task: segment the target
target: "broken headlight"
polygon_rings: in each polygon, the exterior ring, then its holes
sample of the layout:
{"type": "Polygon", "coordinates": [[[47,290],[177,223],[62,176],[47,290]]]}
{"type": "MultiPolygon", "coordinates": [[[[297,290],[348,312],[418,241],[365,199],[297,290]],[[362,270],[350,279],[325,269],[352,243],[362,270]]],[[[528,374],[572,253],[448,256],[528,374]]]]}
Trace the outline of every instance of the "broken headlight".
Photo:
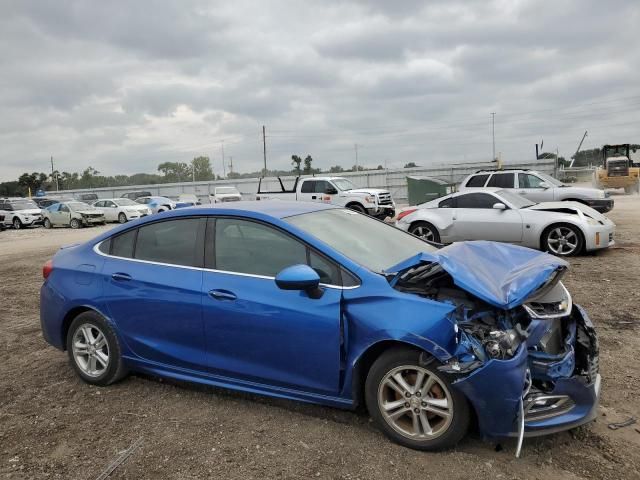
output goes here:
{"type": "Polygon", "coordinates": [[[514,356],[521,342],[521,335],[513,329],[511,329],[504,331],[490,331],[482,343],[489,358],[503,359],[510,358],[514,356]]]}

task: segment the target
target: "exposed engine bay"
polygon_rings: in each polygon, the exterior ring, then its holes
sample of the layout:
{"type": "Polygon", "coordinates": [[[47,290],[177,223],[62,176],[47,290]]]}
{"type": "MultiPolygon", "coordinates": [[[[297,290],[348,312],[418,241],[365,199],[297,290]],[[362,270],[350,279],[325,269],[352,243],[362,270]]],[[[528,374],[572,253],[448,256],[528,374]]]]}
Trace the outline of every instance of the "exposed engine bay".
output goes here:
{"type": "MultiPolygon", "coordinates": [[[[396,280],[394,288],[406,293],[411,293],[455,307],[449,316],[457,333],[457,345],[454,357],[438,369],[462,380],[491,361],[506,361],[515,357],[522,349],[526,347],[526,370],[522,375],[520,409],[522,423],[539,421],[569,412],[575,405],[574,400],[567,393],[558,394],[558,383],[565,379],[580,377],[585,385],[595,381],[598,371],[598,345],[593,326],[584,322],[581,308],[572,304],[571,296],[560,281],[566,269],[559,269],[522,304],[510,309],[502,309],[487,303],[457,286],[449,273],[438,263],[424,263],[403,272],[396,280]]],[[[519,434],[522,441],[523,430],[519,434]]]]}

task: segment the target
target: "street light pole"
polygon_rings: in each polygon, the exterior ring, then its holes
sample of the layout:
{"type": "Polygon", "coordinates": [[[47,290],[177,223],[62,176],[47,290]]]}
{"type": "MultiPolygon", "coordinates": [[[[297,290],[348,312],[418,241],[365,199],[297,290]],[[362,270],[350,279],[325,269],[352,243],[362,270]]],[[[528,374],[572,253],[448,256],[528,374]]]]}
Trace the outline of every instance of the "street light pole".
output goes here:
{"type": "Polygon", "coordinates": [[[491,114],[492,118],[492,161],[496,161],[495,150],[495,117],[496,113],[492,112],[491,114]]]}

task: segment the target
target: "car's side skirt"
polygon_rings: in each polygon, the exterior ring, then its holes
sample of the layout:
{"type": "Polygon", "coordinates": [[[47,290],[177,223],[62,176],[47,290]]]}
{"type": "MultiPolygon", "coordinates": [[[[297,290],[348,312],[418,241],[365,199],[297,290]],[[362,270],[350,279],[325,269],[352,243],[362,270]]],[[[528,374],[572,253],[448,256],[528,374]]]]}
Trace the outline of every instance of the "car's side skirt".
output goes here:
{"type": "Polygon", "coordinates": [[[353,399],[325,395],[313,392],[301,391],[289,388],[269,385],[220,376],[198,371],[173,367],[136,357],[124,356],[125,363],[131,370],[167,378],[229,389],[273,397],[331,406],[346,409],[354,409],[353,399]]]}

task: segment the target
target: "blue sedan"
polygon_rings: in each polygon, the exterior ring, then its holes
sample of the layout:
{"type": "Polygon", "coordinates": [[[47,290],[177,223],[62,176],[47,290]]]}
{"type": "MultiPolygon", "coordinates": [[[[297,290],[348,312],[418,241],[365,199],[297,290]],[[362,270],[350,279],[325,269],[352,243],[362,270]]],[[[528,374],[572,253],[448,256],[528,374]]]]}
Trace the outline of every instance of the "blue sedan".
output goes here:
{"type": "Polygon", "coordinates": [[[526,248],[491,242],[456,243],[441,249],[375,219],[335,206],[308,202],[244,202],[175,210],[120,226],[84,244],[63,248],[44,266],[41,293],[41,323],[44,337],[51,345],[68,352],[72,367],[86,383],[106,386],[134,371],[266,395],[348,408],[364,403],[376,424],[390,439],[414,449],[433,450],[452,446],[464,436],[473,421],[487,438],[538,435],[576,427],[594,419],[599,396],[598,349],[595,331],[585,311],[574,303],[560,280],[567,269],[566,261],[526,248]]]}

